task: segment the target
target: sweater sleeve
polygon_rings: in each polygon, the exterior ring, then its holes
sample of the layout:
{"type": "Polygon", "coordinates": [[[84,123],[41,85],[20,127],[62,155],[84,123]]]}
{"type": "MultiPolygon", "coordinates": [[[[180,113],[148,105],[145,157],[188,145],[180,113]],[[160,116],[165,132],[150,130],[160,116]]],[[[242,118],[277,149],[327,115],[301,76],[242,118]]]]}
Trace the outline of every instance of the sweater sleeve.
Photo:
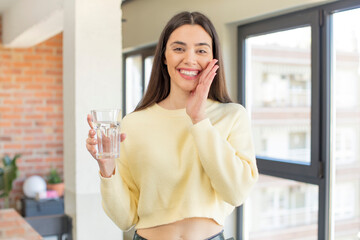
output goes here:
{"type": "Polygon", "coordinates": [[[138,204],[139,192],[134,182],[128,167],[125,155],[125,152],[121,148],[121,157],[117,159],[116,165],[115,174],[109,178],[105,178],[100,175],[101,181],[101,187],[102,205],[105,212],[116,225],[121,229],[125,231],[129,229],[138,222],[137,206],[138,204]]]}
{"type": "Polygon", "coordinates": [[[227,137],[221,136],[217,129],[213,126],[208,118],[192,126],[191,130],[197,147],[201,163],[207,175],[210,179],[213,188],[225,201],[234,206],[238,206],[242,204],[248,195],[252,187],[256,182],[258,178],[258,172],[256,164],[255,155],[251,133],[250,123],[245,109],[241,106],[234,119],[231,123],[231,128],[227,137]]]}

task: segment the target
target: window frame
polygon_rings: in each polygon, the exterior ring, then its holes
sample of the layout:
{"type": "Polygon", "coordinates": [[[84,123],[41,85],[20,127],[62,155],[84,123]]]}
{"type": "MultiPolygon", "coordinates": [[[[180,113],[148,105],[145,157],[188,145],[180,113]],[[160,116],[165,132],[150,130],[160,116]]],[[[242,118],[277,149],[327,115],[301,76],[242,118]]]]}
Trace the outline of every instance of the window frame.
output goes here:
{"type": "Polygon", "coordinates": [[[319,146],[320,134],[320,104],[317,98],[320,96],[320,70],[319,66],[320,52],[320,35],[318,35],[319,29],[319,10],[313,10],[311,11],[302,11],[294,14],[290,14],[260,21],[255,23],[252,23],[238,27],[239,50],[238,55],[239,62],[238,87],[239,96],[238,100],[242,105],[246,106],[245,94],[246,84],[246,48],[245,44],[246,38],[279,31],[288,30],[300,27],[310,26],[312,39],[311,44],[311,139],[311,143],[310,164],[298,163],[291,161],[267,157],[261,157],[257,156],[257,162],[260,173],[280,177],[284,177],[291,179],[309,183],[318,183],[318,178],[322,176],[321,170],[321,166],[319,146]]]}

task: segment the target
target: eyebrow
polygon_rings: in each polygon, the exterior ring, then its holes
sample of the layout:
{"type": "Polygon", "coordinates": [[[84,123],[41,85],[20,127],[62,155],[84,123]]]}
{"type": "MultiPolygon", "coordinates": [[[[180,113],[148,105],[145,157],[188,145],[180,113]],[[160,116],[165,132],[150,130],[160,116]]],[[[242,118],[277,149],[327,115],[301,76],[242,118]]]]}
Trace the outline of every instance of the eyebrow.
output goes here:
{"type": "MultiPolygon", "coordinates": [[[[186,46],[186,43],[185,43],[181,41],[175,41],[171,43],[170,46],[177,44],[181,45],[186,46]]],[[[210,45],[208,43],[202,42],[200,43],[196,43],[195,46],[208,46],[210,49],[210,45]]]]}

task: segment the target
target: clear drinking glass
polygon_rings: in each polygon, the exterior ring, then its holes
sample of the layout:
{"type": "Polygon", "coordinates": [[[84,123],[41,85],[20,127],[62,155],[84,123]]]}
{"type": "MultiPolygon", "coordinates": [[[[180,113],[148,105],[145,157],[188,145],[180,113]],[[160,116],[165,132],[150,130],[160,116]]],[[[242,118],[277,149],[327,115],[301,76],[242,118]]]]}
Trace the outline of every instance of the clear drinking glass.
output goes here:
{"type": "Polygon", "coordinates": [[[96,157],[99,159],[118,158],[120,155],[120,132],[121,110],[119,109],[106,109],[102,110],[93,110],[91,111],[93,126],[96,133],[97,144],[96,149],[96,157]]]}

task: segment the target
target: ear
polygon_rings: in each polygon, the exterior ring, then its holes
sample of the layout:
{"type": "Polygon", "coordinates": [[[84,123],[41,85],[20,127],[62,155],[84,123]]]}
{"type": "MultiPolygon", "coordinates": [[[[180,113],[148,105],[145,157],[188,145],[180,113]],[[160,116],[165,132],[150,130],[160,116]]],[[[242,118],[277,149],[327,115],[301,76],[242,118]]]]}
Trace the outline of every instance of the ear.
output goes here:
{"type": "Polygon", "coordinates": [[[167,65],[167,61],[165,57],[164,58],[164,64],[167,65]]]}

